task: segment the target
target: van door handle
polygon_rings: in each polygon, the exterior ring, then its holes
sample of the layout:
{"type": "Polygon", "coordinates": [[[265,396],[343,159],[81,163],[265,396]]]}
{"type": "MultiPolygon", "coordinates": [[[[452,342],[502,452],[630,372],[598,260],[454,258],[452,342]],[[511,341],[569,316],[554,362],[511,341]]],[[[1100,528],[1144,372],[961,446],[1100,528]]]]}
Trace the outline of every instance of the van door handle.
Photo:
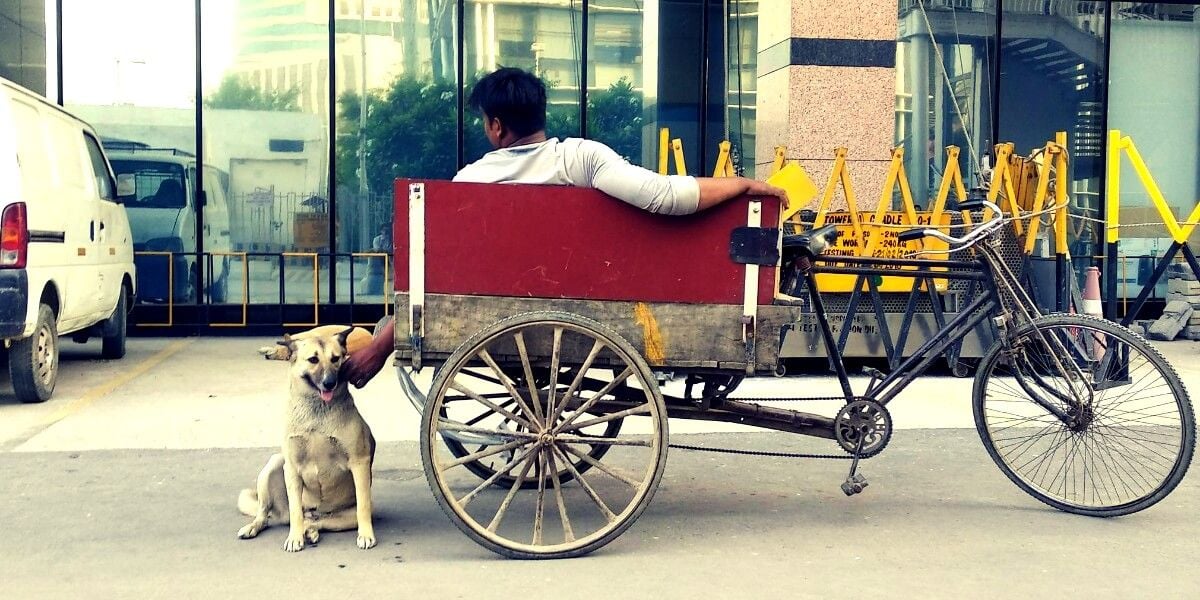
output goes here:
{"type": "Polygon", "coordinates": [[[89,222],[89,237],[90,241],[95,241],[95,226],[96,222],[94,220],[89,222]]]}

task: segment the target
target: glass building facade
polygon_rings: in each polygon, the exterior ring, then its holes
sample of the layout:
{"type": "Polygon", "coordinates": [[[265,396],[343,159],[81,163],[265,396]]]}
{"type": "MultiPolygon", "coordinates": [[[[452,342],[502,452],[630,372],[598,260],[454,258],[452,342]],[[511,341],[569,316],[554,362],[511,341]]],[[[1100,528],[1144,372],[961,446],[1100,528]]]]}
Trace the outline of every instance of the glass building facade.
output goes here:
{"type": "MultiPolygon", "coordinates": [[[[731,140],[737,169],[748,176],[771,159],[755,155],[759,2],[740,0],[50,0],[0,0],[0,75],[47,94],[97,127],[117,168],[136,175],[137,195],[127,203],[142,252],[169,251],[178,255],[168,280],[167,258],[147,254],[138,265],[145,304],[135,316],[144,323],[219,324],[243,322],[262,323],[373,321],[384,309],[395,177],[447,178],[488,150],[477,116],[463,104],[475,79],[500,65],[536,72],[549,87],[549,135],[598,138],[635,163],[655,167],[660,127],[682,141],[689,174],[711,171],[720,140],[731,140]]],[[[945,168],[943,146],[957,144],[968,187],[976,182],[996,141],[1012,141],[1023,155],[1063,130],[1069,132],[1073,212],[1102,219],[1108,129],[1119,129],[1133,137],[1171,204],[1184,213],[1200,199],[1200,3],[1027,0],[897,0],[895,143],[905,148],[906,168],[918,203],[926,206],[945,168]]],[[[1077,220],[1070,249],[1076,258],[1097,255],[1101,227],[1077,220]]],[[[1152,256],[1168,243],[1160,235],[1148,234],[1122,242],[1129,256],[1152,256]]],[[[1122,206],[1149,205],[1140,188],[1126,186],[1122,206]]],[[[1131,288],[1144,261],[1131,257],[1126,272],[1131,288]]]]}

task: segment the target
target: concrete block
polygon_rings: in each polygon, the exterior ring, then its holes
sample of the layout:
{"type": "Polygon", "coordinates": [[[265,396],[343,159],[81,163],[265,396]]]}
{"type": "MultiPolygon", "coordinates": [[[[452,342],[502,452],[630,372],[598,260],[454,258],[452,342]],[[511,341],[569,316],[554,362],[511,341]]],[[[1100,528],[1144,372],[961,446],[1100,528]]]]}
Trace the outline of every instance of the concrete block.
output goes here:
{"type": "Polygon", "coordinates": [[[1169,301],[1164,310],[1163,315],[1150,326],[1148,333],[1150,339],[1168,341],[1174,339],[1185,327],[1194,310],[1190,303],[1179,301],[1169,301]]]}
{"type": "Polygon", "coordinates": [[[1180,278],[1172,278],[1168,280],[1168,293],[1179,293],[1187,295],[1195,295],[1200,296],[1200,281],[1191,281],[1180,278]]]}
{"type": "Polygon", "coordinates": [[[1190,281],[1197,281],[1197,276],[1186,263],[1176,263],[1169,266],[1166,275],[1170,279],[1180,279],[1190,281]]]}
{"type": "Polygon", "coordinates": [[[1200,308],[1200,295],[1193,295],[1169,292],[1165,298],[1168,303],[1176,301],[1188,303],[1194,307],[1192,308],[1200,308]]]}

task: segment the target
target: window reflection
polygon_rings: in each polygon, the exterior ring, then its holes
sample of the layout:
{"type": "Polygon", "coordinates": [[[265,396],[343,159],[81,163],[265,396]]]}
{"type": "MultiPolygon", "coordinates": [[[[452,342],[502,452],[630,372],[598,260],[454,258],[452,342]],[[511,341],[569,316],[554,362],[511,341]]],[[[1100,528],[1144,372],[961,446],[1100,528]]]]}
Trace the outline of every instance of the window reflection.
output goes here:
{"type": "Polygon", "coordinates": [[[384,253],[391,256],[391,227],[393,216],[393,181],[399,177],[450,179],[457,169],[457,106],[454,45],[455,2],[374,1],[353,0],[341,3],[334,25],[337,81],[335,178],[338,212],[338,250],[345,255],[339,261],[337,301],[359,304],[382,304],[387,297],[384,253]]]}
{"type": "MultiPolygon", "coordinates": [[[[312,0],[210,0],[201,4],[203,28],[202,82],[204,138],[204,186],[208,202],[203,206],[205,250],[214,253],[209,292],[212,302],[241,302],[242,263],[222,253],[239,250],[255,253],[298,253],[289,257],[260,256],[248,262],[249,302],[259,303],[309,304],[327,295],[329,235],[333,220],[329,212],[327,137],[329,83],[327,2],[312,0]],[[315,269],[311,253],[319,254],[315,269]]],[[[312,319],[304,314],[287,320],[312,319]]]]}
{"type": "MultiPolygon", "coordinates": [[[[582,17],[582,3],[569,0],[549,0],[535,4],[520,0],[467,0],[464,5],[464,60],[466,75],[463,93],[468,94],[479,77],[501,66],[519,68],[535,73],[546,83],[548,100],[546,132],[549,137],[577,137],[581,135],[579,97],[581,81],[582,17]]],[[[466,162],[473,162],[492,149],[482,133],[480,116],[466,107],[462,125],[464,129],[464,155],[466,162]]]]}
{"type": "Polygon", "coordinates": [[[95,126],[116,174],[133,174],[138,187],[136,197],[125,198],[134,244],[139,302],[187,304],[196,301],[197,277],[203,261],[198,255],[194,170],[195,132],[195,4],[188,0],[117,0],[101,3],[84,0],[63,0],[63,96],[67,108],[95,126]],[[137,14],[156,27],[145,27],[140,20],[129,20],[128,14],[137,14]]]}
{"type": "Polygon", "coordinates": [[[897,94],[896,127],[897,144],[905,147],[906,167],[915,201],[924,206],[936,191],[946,167],[944,147],[952,144],[961,148],[960,165],[967,187],[977,185],[980,162],[992,146],[992,75],[996,29],[995,2],[954,3],[954,7],[914,0],[901,0],[899,4],[899,34],[897,48],[897,94]]]}
{"type": "MultiPolygon", "coordinates": [[[[1176,217],[1182,222],[1200,197],[1200,92],[1196,78],[1200,73],[1200,19],[1195,5],[1140,2],[1113,2],[1112,9],[1108,118],[1110,127],[1132,138],[1176,217]]],[[[1156,256],[1164,253],[1171,240],[1165,237],[1161,227],[1123,229],[1120,250],[1127,257],[1118,270],[1120,281],[1118,292],[1127,297],[1135,296],[1151,275],[1156,256]]],[[[1150,201],[1128,161],[1123,159],[1121,169],[1121,222],[1129,223],[1161,220],[1149,209],[1150,201]]],[[[1162,297],[1167,291],[1164,277],[1155,296],[1162,297]]]]}
{"type": "MultiPolygon", "coordinates": [[[[1013,141],[1019,153],[1026,154],[1053,139],[1056,132],[1065,131],[1068,137],[1072,209],[1073,214],[1096,218],[1100,216],[1100,188],[1104,159],[1102,150],[1104,118],[1102,109],[1105,55],[1104,35],[1106,2],[1055,1],[1004,4],[1001,52],[999,133],[1001,141],[1013,141]]],[[[1087,258],[1096,254],[1099,229],[1082,220],[1076,220],[1072,237],[1071,255],[1082,258],[1076,264],[1081,269],[1087,266],[1087,258]]]]}

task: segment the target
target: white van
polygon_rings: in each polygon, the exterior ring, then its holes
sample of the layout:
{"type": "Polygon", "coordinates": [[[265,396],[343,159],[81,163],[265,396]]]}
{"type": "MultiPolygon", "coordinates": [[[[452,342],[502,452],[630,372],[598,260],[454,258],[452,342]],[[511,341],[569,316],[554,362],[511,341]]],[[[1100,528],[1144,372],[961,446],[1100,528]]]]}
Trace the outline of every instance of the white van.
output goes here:
{"type": "Polygon", "coordinates": [[[56,384],[58,365],[58,336],[70,334],[78,341],[92,336],[103,338],[102,351],[104,358],[120,358],[125,354],[126,316],[133,303],[135,289],[132,238],[125,210],[116,201],[116,182],[93,128],[40,96],[0,78],[0,273],[0,334],[17,398],[26,403],[48,400],[56,384]]]}
{"type": "Polygon", "coordinates": [[[139,142],[107,139],[102,141],[117,179],[119,197],[127,212],[134,238],[134,252],[144,253],[137,256],[139,301],[148,302],[167,302],[169,296],[177,303],[194,302],[199,299],[193,288],[198,269],[203,269],[208,302],[215,303],[227,302],[230,257],[227,253],[232,250],[229,212],[226,192],[228,175],[210,166],[204,166],[204,191],[197,195],[197,162],[193,154],[179,149],[154,148],[139,142]],[[209,260],[197,261],[196,216],[203,210],[203,251],[213,257],[209,260]],[[168,255],[154,253],[169,253],[175,265],[168,269],[168,255]]]}

